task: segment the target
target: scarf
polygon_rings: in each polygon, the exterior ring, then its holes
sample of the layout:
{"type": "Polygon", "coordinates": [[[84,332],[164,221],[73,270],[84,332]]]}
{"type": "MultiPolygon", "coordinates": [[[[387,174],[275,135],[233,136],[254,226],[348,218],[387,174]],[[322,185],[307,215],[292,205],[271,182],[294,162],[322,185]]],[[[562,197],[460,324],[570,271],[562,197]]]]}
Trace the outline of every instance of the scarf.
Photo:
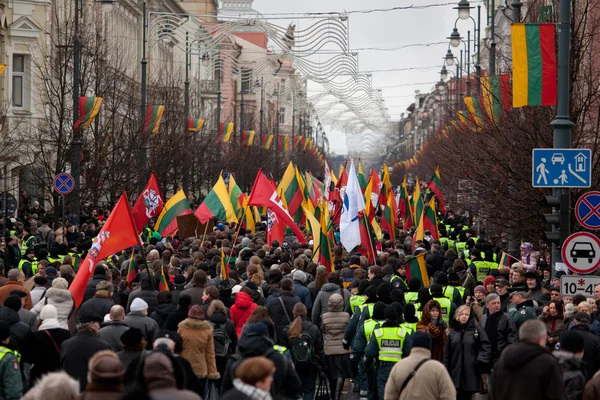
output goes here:
{"type": "Polygon", "coordinates": [[[48,318],[50,319],[43,320],[41,324],[38,328],[38,331],[54,329],[62,328],[56,318],[48,318]]]}
{"type": "Polygon", "coordinates": [[[502,313],[502,310],[494,314],[488,314],[487,324],[486,322],[485,330],[488,336],[489,341],[491,342],[492,350],[492,355],[496,354],[498,350],[497,346],[498,326],[498,320],[502,313]]]}
{"type": "Polygon", "coordinates": [[[254,400],[272,400],[271,394],[260,389],[256,387],[245,383],[237,377],[233,382],[234,387],[239,391],[248,396],[254,400]]]}

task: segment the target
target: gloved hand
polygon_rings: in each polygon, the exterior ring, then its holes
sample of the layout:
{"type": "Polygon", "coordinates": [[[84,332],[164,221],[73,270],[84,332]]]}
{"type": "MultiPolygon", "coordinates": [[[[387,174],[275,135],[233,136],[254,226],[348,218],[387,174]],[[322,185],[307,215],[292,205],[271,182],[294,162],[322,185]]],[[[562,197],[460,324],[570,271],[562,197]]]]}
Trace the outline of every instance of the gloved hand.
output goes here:
{"type": "Polygon", "coordinates": [[[342,342],[343,347],[345,350],[349,350],[350,349],[350,345],[344,338],[342,342]]]}

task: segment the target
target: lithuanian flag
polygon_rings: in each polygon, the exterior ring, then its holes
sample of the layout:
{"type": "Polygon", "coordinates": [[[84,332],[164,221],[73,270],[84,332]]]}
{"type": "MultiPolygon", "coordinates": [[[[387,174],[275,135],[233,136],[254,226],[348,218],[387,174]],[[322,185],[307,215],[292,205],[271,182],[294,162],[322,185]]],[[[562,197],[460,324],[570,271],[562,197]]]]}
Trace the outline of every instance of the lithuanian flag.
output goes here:
{"type": "Polygon", "coordinates": [[[382,215],[381,224],[382,228],[387,230],[390,235],[390,240],[395,240],[395,230],[397,223],[397,213],[395,203],[395,195],[393,191],[390,191],[387,196],[387,200],[385,208],[382,215]]]}
{"type": "Polygon", "coordinates": [[[515,262],[520,261],[516,259],[503,251],[502,250],[498,265],[500,267],[502,266],[511,268],[509,267],[515,262]]]}
{"type": "Polygon", "coordinates": [[[361,161],[359,159],[358,165],[357,176],[360,187],[363,194],[364,194],[367,187],[367,181],[366,181],[361,161]]]}
{"type": "Polygon", "coordinates": [[[429,188],[434,195],[438,200],[439,205],[439,209],[442,213],[446,213],[445,207],[445,203],[443,194],[441,188],[441,177],[439,167],[437,167],[434,174],[431,179],[427,187],[429,188]]]}
{"type": "Polygon", "coordinates": [[[231,203],[235,213],[238,220],[242,217],[243,208],[244,194],[237,184],[233,176],[234,175],[230,175],[229,180],[229,184],[228,191],[231,203]]]}
{"type": "Polygon", "coordinates": [[[468,110],[470,115],[470,119],[475,126],[478,131],[484,126],[484,122],[483,115],[480,102],[478,97],[472,96],[464,96],[464,102],[468,110]]]}
{"type": "Polygon", "coordinates": [[[435,199],[433,196],[422,214],[418,225],[413,238],[413,250],[415,247],[415,243],[420,240],[420,241],[424,240],[424,235],[425,231],[429,230],[434,240],[439,240],[439,235],[437,227],[437,219],[435,205],[435,199]]]}
{"type": "Polygon", "coordinates": [[[167,278],[166,277],[164,272],[165,268],[166,267],[162,267],[161,270],[161,275],[159,285],[159,291],[170,291],[167,278]]]}
{"type": "Polygon", "coordinates": [[[371,176],[368,183],[364,194],[365,200],[365,213],[369,222],[370,222],[374,232],[378,240],[383,240],[383,235],[381,229],[375,217],[376,212],[372,200],[372,195],[375,179],[371,176]]]}
{"type": "Polygon", "coordinates": [[[285,206],[287,206],[288,211],[296,223],[300,222],[302,215],[302,211],[301,206],[304,199],[302,188],[298,175],[297,170],[291,161],[287,167],[281,180],[277,188],[277,193],[283,202],[285,206]]]}
{"type": "Polygon", "coordinates": [[[132,286],[131,284],[137,275],[135,260],[134,255],[135,257],[135,252],[132,248],[132,250],[128,266],[128,270],[126,279],[127,281],[128,287],[131,288],[132,286]]]}
{"type": "Polygon", "coordinates": [[[220,130],[219,135],[217,139],[217,143],[223,142],[227,143],[230,139],[233,131],[234,125],[231,121],[227,123],[221,122],[220,125],[220,130]]]}
{"type": "Polygon", "coordinates": [[[148,105],[146,111],[143,130],[142,133],[147,134],[157,134],[160,126],[165,107],[162,105],[148,105]]]}
{"type": "Polygon", "coordinates": [[[205,122],[205,120],[201,118],[199,119],[188,119],[188,131],[196,132],[201,130],[205,122]]]}
{"type": "Polygon", "coordinates": [[[530,106],[551,106],[556,104],[557,92],[557,69],[555,51],[555,24],[511,24],[512,46],[513,96],[513,107],[530,106]]]}
{"type": "Polygon", "coordinates": [[[264,149],[269,149],[273,141],[274,135],[272,134],[268,135],[264,134],[266,135],[263,135],[263,139],[264,149]]]}
{"type": "Polygon", "coordinates": [[[253,145],[255,135],[255,131],[243,131],[242,134],[242,146],[245,147],[249,147],[253,145]]]}
{"type": "Polygon", "coordinates": [[[418,177],[417,177],[413,193],[412,200],[412,211],[413,223],[419,223],[424,206],[424,202],[421,193],[420,183],[418,177]]]}
{"type": "Polygon", "coordinates": [[[83,96],[79,98],[79,115],[78,119],[74,124],[74,129],[81,127],[86,130],[99,113],[103,99],[99,97],[85,97],[83,96]]]}
{"type": "Polygon", "coordinates": [[[222,176],[220,175],[218,180],[211,191],[207,195],[203,202],[198,208],[194,214],[203,225],[209,220],[215,218],[222,221],[233,222],[237,223],[238,220],[234,211],[228,191],[222,176]]]}
{"type": "Polygon", "coordinates": [[[320,207],[321,210],[320,215],[320,227],[319,252],[317,261],[318,265],[324,265],[329,273],[334,271],[333,254],[333,239],[329,233],[330,231],[329,223],[330,221],[328,207],[324,200],[322,201],[320,207]]]}
{"type": "Polygon", "coordinates": [[[506,111],[510,110],[511,106],[511,79],[510,74],[502,74],[504,75],[488,76],[481,77],[481,90],[483,107],[489,120],[497,123],[506,111]]]}
{"type": "Polygon", "coordinates": [[[393,192],[391,185],[389,174],[389,170],[386,163],[384,164],[381,176],[381,184],[382,184],[379,197],[379,205],[386,205],[388,200],[388,196],[389,192],[393,192]]]}
{"type": "Polygon", "coordinates": [[[408,224],[412,225],[411,217],[411,213],[408,193],[407,186],[407,179],[405,175],[401,188],[399,201],[398,206],[400,220],[401,218],[403,222],[403,228],[406,229],[410,228],[408,224]]]}
{"type": "Polygon", "coordinates": [[[179,190],[175,195],[171,197],[164,206],[162,211],[158,218],[155,226],[155,230],[160,233],[162,237],[171,235],[176,232],[178,228],[177,221],[177,216],[187,215],[192,213],[190,205],[183,191],[184,190],[179,190]]]}
{"type": "Polygon", "coordinates": [[[406,271],[407,281],[414,277],[420,280],[422,284],[422,287],[429,286],[430,284],[426,268],[425,253],[422,253],[414,257],[409,258],[406,263],[407,265],[407,273],[406,271]]]}

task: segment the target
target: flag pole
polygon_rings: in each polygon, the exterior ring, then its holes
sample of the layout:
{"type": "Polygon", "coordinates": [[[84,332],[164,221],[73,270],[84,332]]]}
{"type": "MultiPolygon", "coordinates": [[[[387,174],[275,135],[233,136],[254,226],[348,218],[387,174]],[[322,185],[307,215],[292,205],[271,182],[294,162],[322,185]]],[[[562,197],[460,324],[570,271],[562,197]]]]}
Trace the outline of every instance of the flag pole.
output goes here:
{"type": "Polygon", "coordinates": [[[230,258],[232,257],[235,246],[236,243],[241,229],[242,223],[244,220],[246,213],[247,210],[249,206],[247,204],[244,208],[244,211],[241,220],[239,221],[238,228],[235,235],[233,242],[233,243],[229,257],[230,258]]]}
{"type": "MultiPolygon", "coordinates": [[[[206,235],[208,226],[208,220],[207,223],[206,222],[205,227],[202,240],[200,247],[201,250],[203,246],[203,244],[205,240],[206,235]]],[[[197,230],[195,230],[196,234],[197,236],[197,230]]]]}

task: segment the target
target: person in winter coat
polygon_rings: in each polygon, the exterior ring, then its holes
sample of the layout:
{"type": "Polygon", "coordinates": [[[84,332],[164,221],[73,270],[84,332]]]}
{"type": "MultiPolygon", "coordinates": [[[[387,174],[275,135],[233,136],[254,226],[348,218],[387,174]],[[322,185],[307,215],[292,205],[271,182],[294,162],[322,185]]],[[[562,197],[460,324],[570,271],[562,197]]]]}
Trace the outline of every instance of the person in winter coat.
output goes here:
{"type": "Polygon", "coordinates": [[[491,345],[491,353],[490,366],[493,366],[499,358],[503,350],[509,345],[513,343],[517,340],[517,331],[513,321],[502,309],[500,298],[499,294],[493,293],[486,296],[486,303],[487,313],[483,315],[479,325],[480,330],[485,330],[491,345]]]}
{"type": "Polygon", "coordinates": [[[117,354],[125,370],[125,381],[128,386],[132,385],[136,375],[137,368],[141,355],[147,353],[146,346],[147,348],[147,343],[144,338],[142,331],[136,328],[130,328],[121,335],[120,340],[123,346],[123,350],[119,351],[117,354]]]}
{"type": "Polygon", "coordinates": [[[586,377],[594,376],[594,375],[600,368],[600,339],[590,331],[590,316],[583,312],[578,312],[574,317],[574,324],[570,330],[574,330],[580,333],[584,339],[584,349],[583,360],[586,366],[586,377]]]}
{"type": "Polygon", "coordinates": [[[87,400],[117,400],[121,398],[124,391],[124,380],[125,370],[119,359],[115,353],[109,350],[105,350],[96,353],[89,361],[88,381],[84,398],[87,400]]]}
{"type": "Polygon", "coordinates": [[[173,332],[177,331],[179,323],[187,318],[188,311],[191,305],[191,297],[188,295],[183,295],[179,297],[177,309],[169,314],[165,323],[165,329],[173,332]]]}
{"type": "Polygon", "coordinates": [[[111,351],[118,352],[123,349],[123,345],[121,341],[121,335],[131,328],[124,322],[125,316],[125,311],[123,307],[119,305],[115,305],[111,307],[109,316],[110,320],[103,323],[100,330],[98,332],[98,336],[105,341],[111,346],[111,351]]]}
{"type": "Polygon", "coordinates": [[[45,295],[48,289],[46,288],[47,282],[46,278],[43,276],[35,276],[34,281],[35,286],[32,289],[30,293],[33,305],[37,304],[45,295]]]}
{"type": "Polygon", "coordinates": [[[420,400],[424,399],[433,400],[456,400],[456,390],[447,370],[442,363],[431,358],[431,349],[432,343],[431,338],[426,332],[415,332],[412,336],[412,348],[408,357],[402,359],[394,365],[391,371],[387,382],[385,388],[384,398],[396,400],[420,400]],[[403,387],[409,376],[419,364],[420,366],[408,383],[403,387]]]}
{"type": "Polygon", "coordinates": [[[28,325],[30,329],[34,330],[37,324],[38,314],[30,310],[26,310],[23,306],[26,300],[26,293],[20,290],[15,290],[10,293],[16,295],[20,297],[22,305],[18,312],[20,320],[28,325]]]}
{"type": "Polygon", "coordinates": [[[191,305],[202,305],[203,301],[202,299],[206,285],[207,281],[207,276],[205,272],[201,270],[197,270],[193,275],[192,279],[190,283],[191,287],[181,292],[181,295],[186,295],[190,296],[192,301],[191,305]]]}
{"type": "Polygon", "coordinates": [[[91,314],[80,319],[77,328],[78,330],[76,335],[67,340],[62,343],[60,359],[62,368],[71,376],[79,381],[81,390],[83,391],[87,383],[88,364],[93,355],[102,350],[110,350],[110,345],[103,340],[97,337],[97,333],[100,328],[100,323],[102,320],[91,314]]]}
{"type": "MultiPolygon", "coordinates": [[[[311,312],[313,305],[312,297],[310,291],[306,286],[308,282],[308,276],[302,271],[296,268],[296,271],[292,274],[292,278],[294,283],[294,293],[302,302],[306,307],[309,313],[311,312]]],[[[296,260],[303,264],[303,260],[299,258],[296,260]]]]}
{"type": "Polygon", "coordinates": [[[511,304],[507,310],[508,315],[512,318],[515,323],[515,326],[518,330],[525,321],[533,319],[537,319],[537,315],[534,306],[533,301],[527,298],[526,292],[520,291],[515,292],[511,293],[511,304]]]}
{"type": "Polygon", "coordinates": [[[97,285],[101,282],[106,280],[106,268],[105,263],[101,262],[97,264],[94,273],[90,281],[88,281],[83,301],[86,301],[92,298],[95,294],[97,290],[97,285]]]}
{"type": "Polygon", "coordinates": [[[30,386],[32,386],[44,375],[50,372],[57,371],[61,369],[60,354],[60,350],[63,342],[70,338],[70,334],[68,330],[62,328],[57,318],[58,314],[57,309],[52,305],[45,305],[40,312],[40,322],[36,332],[32,332],[28,335],[27,344],[22,350],[22,361],[33,365],[30,374],[30,386]]]}
{"type": "MultiPolygon", "coordinates": [[[[327,284],[327,270],[325,266],[318,266],[316,270],[316,276],[314,281],[310,282],[307,286],[311,294],[311,298],[314,306],[314,303],[319,292],[323,285],[327,284]]],[[[351,282],[354,278],[352,277],[347,286],[349,286],[351,282]]],[[[361,268],[358,264],[355,268],[361,268]]],[[[354,270],[350,270],[351,273],[354,270]]]]}
{"type": "Polygon", "coordinates": [[[600,398],[600,370],[586,383],[584,390],[582,400],[596,400],[600,398]]]}
{"type": "Polygon", "coordinates": [[[70,316],[74,309],[74,302],[71,293],[68,289],[68,282],[63,278],[55,278],[52,283],[52,287],[48,289],[44,297],[33,307],[32,311],[39,315],[44,306],[48,304],[56,307],[58,314],[58,320],[62,329],[69,329],[68,322],[70,316]]]}
{"type": "Polygon", "coordinates": [[[321,315],[328,311],[328,301],[330,296],[335,293],[342,295],[344,300],[344,308],[348,305],[350,297],[350,292],[342,287],[343,285],[340,274],[336,271],[329,274],[327,283],[322,286],[313,304],[312,315],[312,320],[318,327],[320,323],[321,315]]]}
{"type": "Polygon", "coordinates": [[[293,318],[293,307],[301,301],[293,295],[293,289],[294,285],[292,280],[288,279],[283,279],[281,282],[281,291],[273,295],[267,300],[266,307],[270,314],[275,326],[275,332],[276,338],[280,339],[284,328],[292,322],[293,318]]]}
{"type": "Polygon", "coordinates": [[[344,334],[350,320],[350,316],[344,310],[344,301],[340,294],[336,293],[329,297],[328,304],[328,312],[323,314],[321,320],[321,330],[324,336],[324,351],[330,385],[330,391],[333,400],[339,400],[344,384],[344,380],[352,377],[352,372],[350,366],[350,350],[345,348],[343,344],[344,334]]]}
{"type": "Polygon", "coordinates": [[[126,309],[127,314],[131,311],[132,302],[137,298],[144,300],[148,306],[148,315],[152,314],[158,305],[158,298],[157,300],[158,292],[154,289],[158,287],[152,281],[154,278],[146,273],[141,273],[140,280],[139,279],[140,285],[138,289],[132,291],[129,297],[126,309]]]}
{"type": "Polygon", "coordinates": [[[234,387],[222,396],[220,400],[261,400],[270,398],[269,393],[274,379],[273,378],[275,371],[275,365],[272,361],[265,357],[260,356],[258,357],[251,357],[241,362],[235,372],[236,377],[233,382],[234,387]]]}
{"type": "Polygon", "coordinates": [[[3,356],[0,362],[0,398],[8,400],[16,400],[21,398],[23,394],[23,383],[19,363],[19,356],[9,348],[7,346],[10,339],[10,329],[6,321],[0,321],[0,351],[2,352],[3,356]]]}
{"type": "Polygon", "coordinates": [[[217,286],[218,291],[219,295],[218,300],[220,300],[225,306],[228,310],[233,305],[235,301],[235,297],[232,297],[232,290],[234,285],[232,285],[231,280],[225,280],[219,282],[217,286]]]}
{"type": "Polygon", "coordinates": [[[157,300],[158,303],[156,308],[154,310],[149,316],[156,321],[160,329],[164,328],[169,314],[175,310],[175,306],[172,305],[172,295],[170,291],[166,290],[158,293],[157,300]]]}
{"type": "Polygon", "coordinates": [[[579,332],[572,330],[560,334],[560,349],[553,352],[553,356],[557,359],[561,369],[563,378],[563,384],[569,400],[581,400],[583,395],[584,389],[586,382],[586,371],[582,359],[584,351],[584,338],[579,332]]]}
{"type": "Polygon", "coordinates": [[[540,276],[534,271],[527,271],[525,275],[527,288],[528,288],[527,297],[531,300],[536,302],[538,307],[542,308],[548,304],[550,300],[550,292],[546,289],[542,287],[540,276]]]}
{"type": "Polygon", "coordinates": [[[131,310],[124,319],[125,324],[133,328],[137,328],[141,330],[147,342],[152,343],[158,334],[159,328],[157,322],[148,316],[148,304],[140,298],[136,298],[131,304],[131,310]]]}
{"type": "MultiPolygon", "coordinates": [[[[217,369],[222,378],[230,355],[235,353],[238,339],[233,322],[227,318],[227,310],[224,304],[219,300],[214,300],[208,309],[205,320],[212,326],[213,330],[214,341],[217,342],[217,340],[224,342],[224,338],[217,339],[217,335],[215,334],[215,330],[219,330],[225,332],[229,341],[229,348],[226,356],[220,356],[216,353],[217,345],[215,342],[215,358],[217,369]]],[[[217,388],[220,388],[221,384],[221,377],[215,383],[217,388]]]]}
{"type": "Polygon", "coordinates": [[[175,276],[173,283],[173,289],[171,290],[172,296],[172,303],[175,307],[178,305],[178,301],[181,293],[185,290],[184,287],[186,283],[185,278],[185,276],[181,274],[175,276]]]}
{"type": "Polygon", "coordinates": [[[275,366],[274,380],[270,392],[274,399],[288,398],[297,399],[301,397],[302,389],[302,383],[293,365],[290,361],[277,351],[273,349],[274,342],[269,338],[267,326],[261,322],[249,324],[246,336],[241,338],[238,342],[238,352],[232,356],[227,365],[225,373],[222,380],[221,393],[225,393],[234,387],[233,383],[236,371],[241,361],[245,360],[252,357],[263,356],[267,358],[273,362],[275,366]]]}
{"type": "MultiPolygon", "coordinates": [[[[268,336],[274,343],[276,342],[275,331],[275,326],[272,320],[268,311],[265,307],[261,306],[257,306],[253,311],[243,327],[238,339],[238,341],[247,336],[248,330],[251,325],[256,323],[261,322],[267,327],[268,332],[268,336]]],[[[291,361],[291,354],[290,359],[291,361]]]]}
{"type": "Polygon", "coordinates": [[[303,303],[299,302],[293,308],[294,322],[284,328],[280,343],[292,352],[293,359],[296,370],[302,382],[302,396],[304,400],[313,400],[317,375],[317,370],[316,366],[323,353],[323,337],[318,327],[306,319],[307,310],[303,303]],[[312,352],[308,360],[300,359],[295,351],[298,341],[306,338],[310,347],[312,347],[312,352]]]}
{"type": "Polygon", "coordinates": [[[110,309],[113,305],[112,297],[113,293],[113,285],[107,281],[100,281],[97,285],[94,297],[82,303],[78,310],[78,319],[93,316],[102,321],[106,315],[110,313],[110,309]]]}
{"type": "Polygon", "coordinates": [[[214,346],[213,329],[209,322],[203,321],[204,315],[201,305],[194,305],[190,308],[187,319],[179,323],[178,333],[182,336],[183,342],[183,350],[180,354],[189,361],[196,375],[201,378],[207,378],[211,380],[216,380],[220,378],[220,374],[217,370],[215,357],[214,346]]]}
{"type": "Polygon", "coordinates": [[[480,391],[482,386],[481,374],[489,372],[491,356],[491,345],[485,331],[476,327],[474,319],[468,306],[463,305],[457,309],[454,319],[451,323],[451,329],[446,344],[444,355],[444,364],[449,372],[457,392],[457,400],[470,400],[473,394],[480,391]]]}
{"type": "Polygon", "coordinates": [[[251,289],[244,287],[236,294],[235,303],[230,309],[230,314],[231,320],[235,326],[237,336],[239,337],[241,334],[243,326],[245,325],[247,320],[257,306],[256,304],[252,302],[251,295],[251,289]]]}
{"type": "Polygon", "coordinates": [[[553,300],[546,306],[544,306],[542,314],[538,318],[546,324],[548,335],[547,347],[549,351],[553,351],[564,327],[563,304],[561,300],[553,300]]]}
{"type": "Polygon", "coordinates": [[[21,322],[19,317],[18,312],[22,305],[20,297],[17,295],[10,295],[4,302],[2,307],[0,307],[0,319],[8,323],[10,328],[10,340],[8,344],[8,347],[13,350],[20,351],[27,345],[27,338],[32,329],[29,326],[23,322],[21,322]]]}
{"type": "Polygon", "coordinates": [[[33,306],[29,289],[26,288],[23,284],[25,281],[25,277],[22,271],[16,268],[12,268],[14,269],[9,270],[7,276],[8,279],[4,285],[0,289],[0,303],[4,303],[4,302],[10,295],[13,290],[21,290],[27,294],[26,299],[23,306],[26,310],[30,310],[33,306]]]}
{"type": "Polygon", "coordinates": [[[562,375],[557,359],[550,354],[546,349],[547,333],[545,324],[537,319],[524,322],[519,329],[519,341],[505,349],[502,353],[493,371],[493,396],[494,400],[511,400],[516,399],[539,400],[566,400],[566,395],[562,380],[562,375]]]}
{"type": "Polygon", "coordinates": [[[443,361],[443,354],[447,336],[446,335],[446,325],[442,318],[440,303],[435,300],[430,300],[423,309],[421,317],[417,325],[417,331],[423,331],[429,334],[432,339],[432,345],[431,350],[432,358],[441,362],[443,361]]]}

